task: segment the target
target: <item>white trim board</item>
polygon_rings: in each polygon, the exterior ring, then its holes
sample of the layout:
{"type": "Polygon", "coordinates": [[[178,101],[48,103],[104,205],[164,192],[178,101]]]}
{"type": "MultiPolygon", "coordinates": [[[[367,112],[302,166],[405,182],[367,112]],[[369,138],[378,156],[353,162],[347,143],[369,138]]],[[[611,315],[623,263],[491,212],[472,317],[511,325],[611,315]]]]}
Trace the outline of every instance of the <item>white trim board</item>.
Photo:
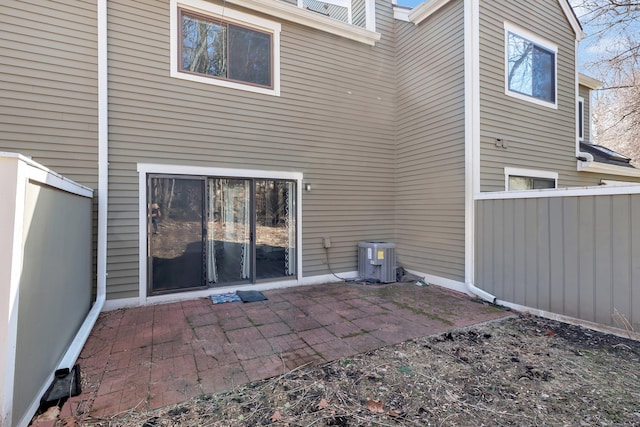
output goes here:
{"type": "Polygon", "coordinates": [[[475,200],[490,200],[513,199],[543,198],[556,197],[572,197],[587,196],[631,194],[640,194],[640,182],[636,186],[615,186],[617,187],[604,186],[569,188],[548,189],[517,191],[483,192],[475,195],[475,200]]]}
{"type": "Polygon", "coordinates": [[[12,152],[0,152],[0,158],[15,159],[25,164],[29,167],[27,175],[27,178],[73,194],[89,198],[93,198],[94,190],[62,176],[46,167],[21,154],[12,152]]]}
{"type": "Polygon", "coordinates": [[[422,3],[409,12],[408,16],[408,20],[416,25],[420,24],[422,22],[432,15],[441,8],[447,4],[451,0],[430,0],[422,3]]]}
{"type": "Polygon", "coordinates": [[[406,22],[410,22],[409,15],[411,11],[411,9],[407,7],[397,5],[393,5],[393,15],[394,19],[395,19],[406,22]]]}
{"type": "MultiPolygon", "coordinates": [[[[146,305],[163,304],[181,301],[186,301],[201,298],[206,298],[212,295],[239,290],[257,290],[262,291],[276,289],[282,289],[300,286],[306,286],[340,282],[341,280],[331,274],[302,278],[298,280],[294,279],[261,283],[249,285],[244,285],[228,286],[216,288],[156,296],[148,297],[143,301],[139,298],[130,298],[106,300],[103,311],[111,311],[123,308],[137,307],[146,305]]],[[[358,271],[352,271],[348,272],[343,272],[338,274],[341,278],[348,279],[354,279],[358,277],[358,271]]]]}
{"type": "Polygon", "coordinates": [[[464,196],[465,210],[465,283],[473,286],[475,279],[475,210],[474,195],[480,192],[480,59],[479,55],[480,35],[480,9],[479,0],[464,0],[464,87],[465,93],[464,100],[465,122],[465,192],[464,196]]]}
{"type": "MultiPolygon", "coordinates": [[[[141,164],[137,164],[139,192],[139,203],[138,207],[139,223],[139,305],[144,305],[155,300],[161,301],[165,297],[172,297],[177,294],[172,294],[168,296],[148,296],[147,291],[147,261],[148,257],[147,250],[147,174],[162,174],[225,177],[277,179],[290,180],[296,181],[296,201],[297,205],[296,228],[296,279],[288,279],[287,282],[297,282],[302,279],[302,210],[303,174],[299,172],[284,172],[263,170],[243,169],[157,164],[141,164]]],[[[180,293],[195,298],[212,294],[217,287],[204,290],[180,293]]],[[[243,289],[250,289],[254,286],[263,285],[259,284],[243,285],[243,289]]]]}
{"type": "Polygon", "coordinates": [[[640,177],[640,169],[607,164],[605,163],[593,161],[588,161],[584,162],[579,160],[578,161],[577,171],[588,172],[606,174],[612,175],[634,177],[640,177]]]}
{"type": "Polygon", "coordinates": [[[605,84],[604,83],[592,77],[582,73],[578,73],[578,84],[586,87],[592,90],[596,90],[603,86],[605,84]]]}
{"type": "Polygon", "coordinates": [[[313,28],[372,46],[381,39],[381,34],[375,31],[375,9],[374,0],[366,0],[365,4],[365,8],[367,12],[367,29],[336,20],[298,7],[279,0],[226,0],[226,4],[232,4],[269,15],[278,18],[313,28]]]}

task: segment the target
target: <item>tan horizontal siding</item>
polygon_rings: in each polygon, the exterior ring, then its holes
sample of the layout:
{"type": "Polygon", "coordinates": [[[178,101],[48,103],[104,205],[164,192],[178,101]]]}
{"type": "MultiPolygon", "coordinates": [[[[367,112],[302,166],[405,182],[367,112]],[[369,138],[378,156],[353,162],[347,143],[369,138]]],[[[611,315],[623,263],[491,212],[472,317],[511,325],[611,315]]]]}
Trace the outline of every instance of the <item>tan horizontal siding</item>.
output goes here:
{"type": "Polygon", "coordinates": [[[556,0],[544,0],[539,2],[528,3],[526,7],[514,2],[482,2],[480,10],[481,33],[480,38],[481,118],[481,191],[504,191],[504,167],[508,166],[559,172],[559,186],[574,186],[578,179],[575,155],[576,136],[575,131],[575,35],[561,8],[556,0]],[[558,46],[557,63],[557,87],[558,109],[541,106],[505,95],[504,75],[504,21],[529,31],[558,46]],[[507,141],[508,148],[495,147],[496,137],[507,141]]]}
{"type": "Polygon", "coordinates": [[[0,3],[0,49],[3,59],[0,65],[0,150],[20,153],[28,156],[59,173],[90,187],[97,188],[97,60],[96,11],[95,2],[68,0],[52,2],[14,1],[0,3]]]}
{"type": "MultiPolygon", "coordinates": [[[[321,238],[331,237],[330,262],[334,272],[356,270],[357,243],[362,240],[393,239],[393,173],[394,103],[393,59],[386,54],[394,48],[391,39],[372,47],[287,22],[281,22],[281,97],[269,96],[182,80],[169,78],[169,1],[110,1],[110,143],[109,298],[136,296],[138,292],[138,184],[137,163],[151,163],[301,172],[314,190],[302,193],[304,276],[329,273],[321,238]]],[[[390,5],[379,6],[379,30],[385,33],[392,21],[390,5]]]]}
{"type": "Polygon", "coordinates": [[[397,51],[396,55],[398,87],[397,104],[397,117],[398,123],[396,157],[396,237],[399,263],[405,267],[453,280],[464,281],[464,56],[462,30],[464,13],[463,2],[451,2],[419,25],[396,21],[397,51]]]}

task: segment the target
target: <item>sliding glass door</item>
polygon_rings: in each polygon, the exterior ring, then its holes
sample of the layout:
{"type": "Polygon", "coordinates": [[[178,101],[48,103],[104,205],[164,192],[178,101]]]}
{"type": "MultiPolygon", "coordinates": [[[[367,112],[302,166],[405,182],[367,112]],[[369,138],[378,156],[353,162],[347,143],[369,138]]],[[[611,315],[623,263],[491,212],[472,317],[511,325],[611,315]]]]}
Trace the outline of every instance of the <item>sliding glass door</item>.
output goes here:
{"type": "Polygon", "coordinates": [[[210,178],[208,182],[208,216],[207,239],[207,280],[210,285],[218,285],[248,282],[252,280],[252,260],[251,245],[252,241],[251,206],[251,181],[246,179],[210,178]]]}
{"type": "Polygon", "coordinates": [[[148,179],[148,240],[150,259],[150,289],[152,293],[159,293],[204,287],[204,269],[203,265],[204,253],[204,216],[204,197],[205,180],[200,178],[175,176],[167,177],[157,176],[148,179]]]}
{"type": "Polygon", "coordinates": [[[295,275],[296,259],[296,227],[295,214],[296,210],[295,183],[281,180],[257,180],[255,184],[256,250],[256,280],[295,275]]]}
{"type": "Polygon", "coordinates": [[[151,293],[157,293],[205,287],[236,285],[296,276],[296,211],[296,181],[227,177],[149,176],[148,202],[149,206],[148,236],[150,260],[149,288],[151,293]]]}

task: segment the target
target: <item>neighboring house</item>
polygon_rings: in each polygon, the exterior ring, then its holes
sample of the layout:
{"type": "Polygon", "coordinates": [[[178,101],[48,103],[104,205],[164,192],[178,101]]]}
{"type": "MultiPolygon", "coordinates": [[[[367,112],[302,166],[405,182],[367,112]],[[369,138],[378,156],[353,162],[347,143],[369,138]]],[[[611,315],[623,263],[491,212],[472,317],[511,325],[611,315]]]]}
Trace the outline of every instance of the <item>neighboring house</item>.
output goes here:
{"type": "Polygon", "coordinates": [[[578,120],[578,136],[580,145],[579,170],[594,173],[617,175],[621,177],[617,179],[602,179],[601,184],[607,185],[626,184],[631,184],[633,180],[629,181],[619,180],[625,177],[632,177],[637,179],[640,175],[640,168],[632,162],[630,158],[611,149],[595,143],[592,137],[591,106],[591,91],[600,88],[603,83],[583,74],[579,74],[578,120]]]}
{"type": "Polygon", "coordinates": [[[588,141],[588,128],[577,124],[588,112],[585,93],[578,83],[576,52],[583,30],[566,0],[527,2],[463,0],[430,0],[411,10],[380,0],[283,1],[279,0],[237,0],[89,1],[67,0],[36,5],[13,1],[0,5],[2,62],[0,66],[0,150],[19,152],[97,191],[96,222],[97,283],[106,292],[107,308],[191,298],[241,286],[261,288],[333,281],[332,271],[346,277],[355,277],[359,240],[395,241],[400,264],[425,276],[430,282],[491,297],[476,287],[476,201],[512,190],[597,186],[603,180],[640,181],[640,175],[618,175],[625,167],[595,170],[579,143],[588,141]]]}

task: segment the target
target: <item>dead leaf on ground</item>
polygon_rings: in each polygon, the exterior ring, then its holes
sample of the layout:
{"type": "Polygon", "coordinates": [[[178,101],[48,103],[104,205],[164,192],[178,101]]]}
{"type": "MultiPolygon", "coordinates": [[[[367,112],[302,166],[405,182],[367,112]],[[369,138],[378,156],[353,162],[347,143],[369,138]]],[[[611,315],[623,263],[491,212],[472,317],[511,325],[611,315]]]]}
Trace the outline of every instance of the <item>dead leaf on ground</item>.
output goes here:
{"type": "Polygon", "coordinates": [[[277,422],[282,420],[282,416],[279,410],[276,410],[272,416],[271,415],[271,419],[270,417],[271,422],[277,422]]]}
{"type": "Polygon", "coordinates": [[[367,409],[372,412],[375,413],[384,413],[383,402],[379,400],[377,401],[369,400],[366,405],[367,409]]]}
{"type": "Polygon", "coordinates": [[[401,416],[401,413],[398,411],[394,409],[390,409],[387,413],[388,416],[396,418],[401,416]]]}
{"type": "Polygon", "coordinates": [[[326,399],[322,398],[318,404],[317,407],[318,410],[322,410],[327,408],[329,406],[329,402],[326,399]]]}

